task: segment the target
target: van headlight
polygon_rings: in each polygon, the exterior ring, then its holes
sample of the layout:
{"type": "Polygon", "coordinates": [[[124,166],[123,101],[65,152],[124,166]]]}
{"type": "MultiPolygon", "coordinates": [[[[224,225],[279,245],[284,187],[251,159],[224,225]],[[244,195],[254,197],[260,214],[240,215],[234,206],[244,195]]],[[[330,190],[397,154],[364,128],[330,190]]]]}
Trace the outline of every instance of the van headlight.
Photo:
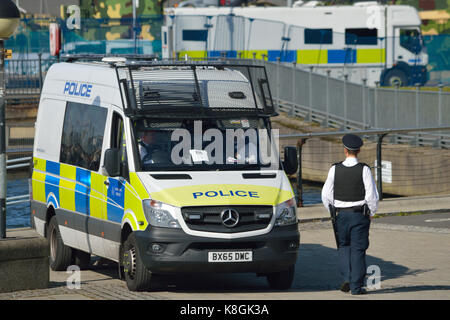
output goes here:
{"type": "Polygon", "coordinates": [[[149,224],[156,227],[177,228],[182,228],[178,222],[171,213],[173,207],[167,204],[154,200],[144,200],[143,203],[144,212],[146,216],[147,220],[149,224]]]}
{"type": "Polygon", "coordinates": [[[296,204],[295,200],[296,199],[292,198],[276,206],[276,217],[275,226],[283,226],[295,224],[297,223],[296,204]]]}

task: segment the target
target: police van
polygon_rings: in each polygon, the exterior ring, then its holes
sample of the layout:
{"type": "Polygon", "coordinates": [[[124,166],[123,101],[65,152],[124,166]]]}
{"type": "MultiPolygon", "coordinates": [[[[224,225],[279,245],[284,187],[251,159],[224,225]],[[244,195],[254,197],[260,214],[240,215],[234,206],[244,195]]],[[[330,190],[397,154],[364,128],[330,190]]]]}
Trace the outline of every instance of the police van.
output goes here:
{"type": "Polygon", "coordinates": [[[264,67],[215,63],[185,62],[168,63],[109,57],[94,62],[78,57],[51,66],[44,81],[37,117],[33,155],[31,217],[33,227],[50,241],[50,265],[53,270],[65,270],[69,265],[78,264],[82,269],[88,266],[92,255],[118,262],[120,276],[132,291],[151,289],[161,275],[197,272],[251,272],[266,277],[271,288],[285,289],[291,286],[298,253],[300,235],[298,230],[295,197],[287,175],[297,171],[297,156],[295,147],[285,147],[283,162],[275,145],[276,133],[271,127],[270,118],[275,112],[264,67]]]}

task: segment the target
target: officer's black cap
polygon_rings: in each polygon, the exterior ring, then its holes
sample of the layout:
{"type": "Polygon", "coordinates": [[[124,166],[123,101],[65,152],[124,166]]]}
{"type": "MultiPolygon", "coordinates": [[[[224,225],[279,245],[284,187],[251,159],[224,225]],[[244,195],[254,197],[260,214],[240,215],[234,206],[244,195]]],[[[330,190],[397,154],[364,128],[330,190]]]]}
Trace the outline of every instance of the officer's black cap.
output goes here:
{"type": "Polygon", "coordinates": [[[346,149],[354,151],[357,150],[359,150],[363,144],[363,142],[361,138],[360,137],[353,134],[346,134],[342,139],[343,144],[346,149]]]}

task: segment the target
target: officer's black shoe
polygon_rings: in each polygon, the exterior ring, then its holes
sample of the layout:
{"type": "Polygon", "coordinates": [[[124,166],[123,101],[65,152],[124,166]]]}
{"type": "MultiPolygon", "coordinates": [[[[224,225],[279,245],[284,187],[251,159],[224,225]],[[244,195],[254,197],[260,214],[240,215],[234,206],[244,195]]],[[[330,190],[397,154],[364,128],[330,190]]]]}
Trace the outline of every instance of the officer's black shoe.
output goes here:
{"type": "Polygon", "coordinates": [[[357,290],[359,291],[351,292],[352,295],[360,295],[367,294],[367,291],[366,290],[361,288],[362,289],[357,290]]]}
{"type": "Polygon", "coordinates": [[[346,282],[342,283],[340,290],[343,292],[348,293],[350,290],[350,284],[349,282],[346,282]]]}

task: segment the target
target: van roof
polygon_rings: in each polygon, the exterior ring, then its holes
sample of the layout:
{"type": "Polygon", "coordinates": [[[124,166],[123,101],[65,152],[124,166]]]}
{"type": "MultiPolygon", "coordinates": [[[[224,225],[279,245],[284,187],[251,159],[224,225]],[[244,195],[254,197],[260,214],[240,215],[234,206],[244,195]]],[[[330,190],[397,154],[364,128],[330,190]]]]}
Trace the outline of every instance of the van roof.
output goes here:
{"type": "MultiPolygon", "coordinates": [[[[165,115],[175,117],[182,115],[187,117],[214,112],[224,114],[234,112],[242,114],[267,115],[275,114],[265,69],[263,66],[258,66],[235,64],[218,60],[210,61],[172,61],[141,59],[114,57],[103,60],[104,56],[81,55],[62,58],[67,62],[53,65],[48,75],[48,80],[81,81],[98,84],[103,87],[110,87],[114,95],[119,94],[119,99],[125,107],[124,112],[131,117],[144,117],[165,115]]],[[[49,91],[53,86],[48,86],[49,91]]]]}

